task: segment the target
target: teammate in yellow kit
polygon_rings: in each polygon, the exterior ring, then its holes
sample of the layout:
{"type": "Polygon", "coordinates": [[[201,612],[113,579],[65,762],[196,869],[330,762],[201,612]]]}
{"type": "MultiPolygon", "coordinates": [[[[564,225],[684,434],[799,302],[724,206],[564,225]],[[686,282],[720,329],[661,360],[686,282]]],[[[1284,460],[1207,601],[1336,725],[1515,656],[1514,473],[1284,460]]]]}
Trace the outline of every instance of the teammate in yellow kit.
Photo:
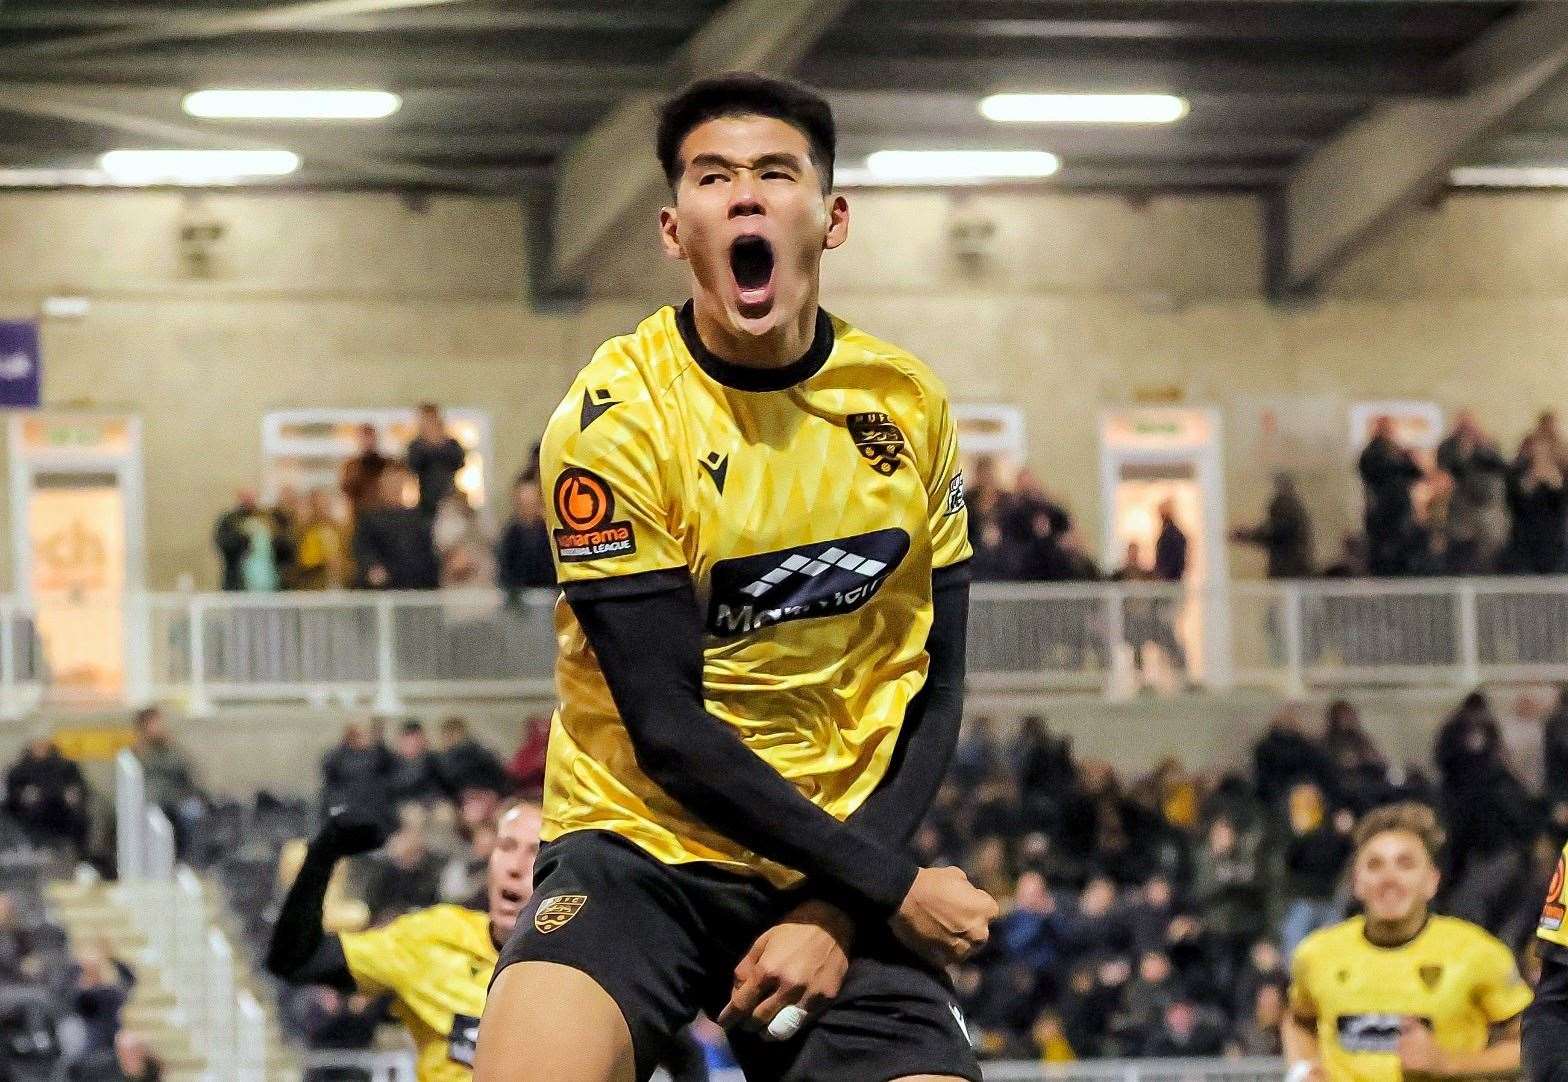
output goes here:
{"type": "Polygon", "coordinates": [[[1538,944],[1542,966],[1542,974],[1536,992],[1536,998],[1525,1016],[1523,1041],[1525,1065],[1530,1082],[1568,1082],[1568,847],[1564,848],[1555,869],[1538,927],[1538,944]]]}
{"type": "Polygon", "coordinates": [[[470,1082],[479,1020],[499,950],[531,896],[541,812],[535,804],[520,802],[507,806],[498,818],[496,842],[489,862],[486,912],[445,904],[413,912],[375,930],[331,936],[322,930],[322,907],[333,866],[340,858],[377,849],[386,839],[386,825],[349,811],[336,811],[312,843],[280,913],[267,959],[269,971],[293,984],[327,984],[343,990],[394,997],[393,1013],[407,1026],[416,1046],[418,1082],[470,1082]]]}
{"type": "Polygon", "coordinates": [[[696,83],[664,106],[656,146],[673,198],[659,218],[664,250],[690,268],[690,302],[659,311],[599,349],[548,423],[540,471],[563,598],[557,609],[559,707],[552,726],[536,897],[504,951],[481,1028],[475,1082],[630,1082],[648,1078],[662,1045],[701,1008],[731,1027],[731,1044],[751,1082],[876,1082],[979,1079],[979,1069],[941,965],[983,944],[996,904],[955,869],[919,868],[906,849],[948,765],[961,713],[969,548],[955,428],[942,385],[920,361],[820,308],[820,259],[848,237],[848,203],[831,189],[835,140],[831,109],[817,94],[796,85],[739,73],[696,83]]]}
{"type": "Polygon", "coordinates": [[[1290,1082],[1395,1082],[1407,1076],[1472,1077],[1515,1072],[1520,1064],[1519,1017],[1532,999],[1508,948],[1476,925],[1429,912],[1440,881],[1434,858],[1442,842],[1433,811],[1419,804],[1399,804],[1373,810],[1357,827],[1352,886],[1365,914],[1315,933],[1302,943],[1293,959],[1290,1008],[1283,1030],[1290,1082]]]}

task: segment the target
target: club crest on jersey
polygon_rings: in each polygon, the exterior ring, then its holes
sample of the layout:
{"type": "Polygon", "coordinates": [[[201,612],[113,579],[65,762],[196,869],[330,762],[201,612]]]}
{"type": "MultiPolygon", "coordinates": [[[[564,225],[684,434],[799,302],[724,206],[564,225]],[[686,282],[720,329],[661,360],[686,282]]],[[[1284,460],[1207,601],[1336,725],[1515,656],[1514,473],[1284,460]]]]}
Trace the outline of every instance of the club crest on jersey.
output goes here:
{"type": "Polygon", "coordinates": [[[589,897],[583,893],[558,896],[546,899],[542,902],[534,918],[534,925],[541,934],[548,934],[554,932],[572,920],[583,909],[589,897]]]}
{"type": "Polygon", "coordinates": [[[563,562],[578,562],[632,555],[636,550],[634,527],[630,521],[614,521],[615,501],[611,487],[600,477],[589,470],[573,467],[562,471],[554,487],[553,498],[554,508],[563,528],[552,531],[559,559],[563,562]]]}
{"type": "Polygon", "coordinates": [[[1435,991],[1442,978],[1443,966],[1436,964],[1427,964],[1419,967],[1418,974],[1424,986],[1430,991],[1435,991]]]}
{"type": "Polygon", "coordinates": [[[901,431],[885,412],[867,412],[848,415],[847,424],[852,440],[863,457],[867,459],[879,474],[890,476],[898,469],[901,462],[900,455],[905,445],[905,439],[901,431]]]}
{"type": "Polygon", "coordinates": [[[954,477],[949,486],[945,512],[945,516],[951,516],[957,514],[966,509],[964,475],[960,472],[954,477]]]}

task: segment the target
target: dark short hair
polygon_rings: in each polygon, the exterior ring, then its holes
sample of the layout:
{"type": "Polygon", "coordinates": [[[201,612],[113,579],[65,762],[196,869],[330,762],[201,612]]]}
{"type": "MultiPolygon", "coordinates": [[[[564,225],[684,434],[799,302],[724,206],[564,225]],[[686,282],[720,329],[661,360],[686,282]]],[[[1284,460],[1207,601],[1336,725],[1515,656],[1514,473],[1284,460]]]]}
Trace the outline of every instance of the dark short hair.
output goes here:
{"type": "Polygon", "coordinates": [[[400,733],[404,735],[418,734],[422,736],[426,734],[422,723],[417,720],[407,720],[400,728],[400,733]]]}
{"type": "Polygon", "coordinates": [[[749,72],[731,72],[693,82],[662,106],[657,133],[657,155],[671,189],[676,186],[683,167],[679,147],[690,132],[705,122],[722,117],[754,115],[780,119],[802,132],[809,140],[811,157],[820,175],[824,193],[832,188],[836,146],[836,129],[831,107],[818,93],[800,84],[749,72]]]}

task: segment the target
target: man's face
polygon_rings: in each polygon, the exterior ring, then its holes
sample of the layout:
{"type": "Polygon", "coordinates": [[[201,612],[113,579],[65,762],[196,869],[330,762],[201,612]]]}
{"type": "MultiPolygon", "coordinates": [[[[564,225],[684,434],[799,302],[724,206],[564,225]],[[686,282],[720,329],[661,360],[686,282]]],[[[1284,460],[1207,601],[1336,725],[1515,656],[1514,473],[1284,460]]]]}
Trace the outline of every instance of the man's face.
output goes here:
{"type": "Polygon", "coordinates": [[[841,245],[847,236],[847,204],[841,197],[825,196],[805,133],[777,118],[750,115],[717,118],[699,125],[686,136],[679,150],[683,168],[675,186],[675,205],[661,212],[661,228],[666,255],[689,262],[696,294],[736,333],[759,337],[794,320],[805,306],[815,301],[822,252],[841,245]]]}
{"type": "Polygon", "coordinates": [[[422,731],[409,731],[400,734],[398,740],[398,749],[401,756],[408,759],[418,758],[427,752],[428,746],[425,735],[422,731]]]}
{"type": "Polygon", "coordinates": [[[528,904],[533,892],[533,870],[539,847],[540,811],[535,806],[524,804],[511,809],[497,824],[495,844],[489,859],[488,884],[488,905],[491,921],[500,938],[508,937],[515,926],[520,912],[528,904]]]}
{"type": "Polygon", "coordinates": [[[1439,873],[1420,839],[1410,832],[1389,830],[1375,836],[1366,843],[1356,857],[1353,875],[1354,894],[1364,907],[1369,919],[1387,923],[1401,923],[1424,911],[1438,891],[1439,873]]]}

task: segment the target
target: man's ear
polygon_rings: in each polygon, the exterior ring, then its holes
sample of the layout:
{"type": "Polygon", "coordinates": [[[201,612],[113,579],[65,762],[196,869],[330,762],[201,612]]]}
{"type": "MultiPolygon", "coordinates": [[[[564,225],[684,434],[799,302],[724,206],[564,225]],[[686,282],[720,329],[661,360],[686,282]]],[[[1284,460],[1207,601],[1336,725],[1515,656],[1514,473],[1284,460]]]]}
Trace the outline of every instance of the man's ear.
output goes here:
{"type": "Polygon", "coordinates": [[[824,241],[824,250],[831,250],[840,246],[848,239],[849,207],[844,195],[832,195],[828,207],[829,221],[828,228],[824,241]]]}
{"type": "Polygon", "coordinates": [[[662,249],[666,258],[673,260],[685,260],[686,256],[679,237],[679,218],[677,210],[673,207],[663,207],[660,212],[659,220],[662,249]]]}

